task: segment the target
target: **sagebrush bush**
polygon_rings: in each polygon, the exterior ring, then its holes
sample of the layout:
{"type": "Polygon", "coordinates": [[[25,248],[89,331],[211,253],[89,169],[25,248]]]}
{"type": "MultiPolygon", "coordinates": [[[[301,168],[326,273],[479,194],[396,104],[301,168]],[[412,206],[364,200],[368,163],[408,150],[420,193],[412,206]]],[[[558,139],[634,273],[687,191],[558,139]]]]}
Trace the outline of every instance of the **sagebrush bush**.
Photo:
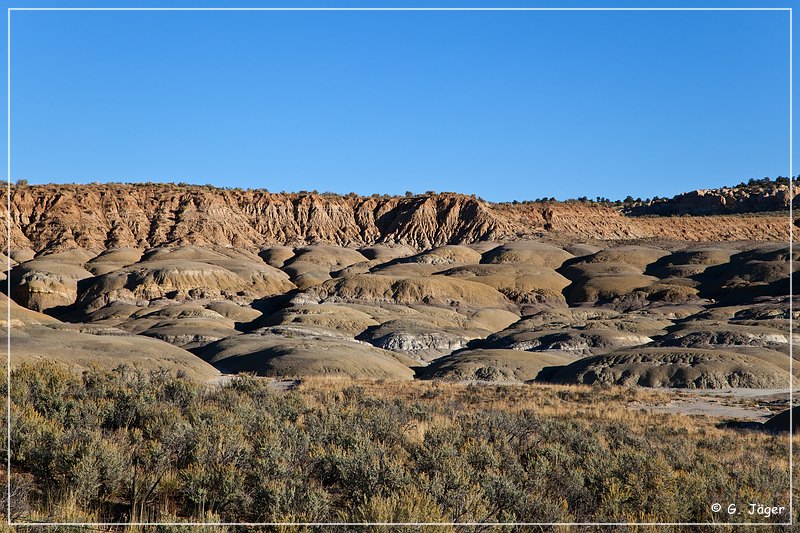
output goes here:
{"type": "Polygon", "coordinates": [[[244,376],[222,386],[202,386],[161,372],[145,373],[123,367],[111,372],[91,371],[79,377],[49,363],[18,367],[12,374],[12,449],[15,520],[63,520],[67,517],[100,521],[357,522],[615,522],[785,521],[788,517],[712,514],[711,502],[786,504],[788,481],[788,438],[719,428],[705,419],[643,413],[626,406],[640,394],[629,390],[596,388],[463,386],[438,384],[308,384],[290,392],[271,390],[267,380],[244,376]]]}

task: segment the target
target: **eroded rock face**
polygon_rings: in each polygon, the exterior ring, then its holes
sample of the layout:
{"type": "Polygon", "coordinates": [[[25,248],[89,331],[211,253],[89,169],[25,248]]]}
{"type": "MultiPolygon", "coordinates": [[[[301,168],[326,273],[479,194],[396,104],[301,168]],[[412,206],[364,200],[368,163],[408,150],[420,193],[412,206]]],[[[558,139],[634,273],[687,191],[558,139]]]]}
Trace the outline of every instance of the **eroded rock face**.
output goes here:
{"type": "Polygon", "coordinates": [[[50,309],[67,307],[75,303],[78,295],[78,282],[92,277],[92,274],[80,266],[44,258],[34,259],[18,265],[11,272],[12,298],[27,308],[38,311],[45,311],[50,309]]]}
{"type": "Polygon", "coordinates": [[[150,301],[162,298],[178,301],[212,299],[239,301],[251,301],[257,298],[285,293],[295,288],[287,274],[260,261],[257,257],[222,249],[203,249],[194,246],[188,247],[155,249],[144,254],[141,261],[104,274],[93,281],[81,296],[80,306],[87,311],[93,311],[117,301],[133,303],[150,301]]]}
{"type": "Polygon", "coordinates": [[[53,187],[14,188],[10,272],[12,299],[30,309],[14,307],[21,320],[17,338],[23,356],[42,353],[44,339],[79,355],[77,368],[95,357],[106,365],[114,360],[100,346],[155,365],[160,349],[171,369],[184,366],[200,378],[215,368],[227,372],[250,371],[269,376],[333,376],[376,379],[410,379],[414,376],[444,380],[593,382],[684,387],[766,386],[787,381],[790,336],[788,332],[788,250],[785,244],[764,242],[786,237],[786,219],[768,216],[634,218],[604,205],[546,203],[515,206],[452,194],[396,198],[276,194],[216,189],[100,186],[63,188],[55,200],[53,187]],[[46,311],[57,317],[54,322],[34,311],[46,311]]]}
{"type": "Polygon", "coordinates": [[[649,205],[643,205],[631,208],[627,211],[633,215],[681,215],[685,214],[706,215],[729,213],[743,213],[777,211],[787,210],[793,199],[788,183],[773,183],[758,183],[737,187],[725,187],[717,189],[703,189],[680,194],[671,199],[649,205]]]}
{"type": "Polygon", "coordinates": [[[211,187],[154,185],[103,185],[14,187],[12,193],[12,243],[18,247],[29,247],[37,250],[81,247],[99,250],[114,247],[148,248],[169,245],[231,246],[242,249],[258,250],[265,244],[294,245],[325,243],[337,245],[369,245],[381,242],[404,243],[421,249],[456,241],[467,242],[512,235],[508,222],[494,213],[490,204],[468,196],[449,194],[389,198],[306,194],[275,194],[263,191],[218,189],[211,187]]]}
{"type": "MultiPolygon", "coordinates": [[[[326,243],[341,246],[370,246],[375,244],[398,243],[412,246],[418,251],[442,245],[514,240],[520,238],[535,239],[545,234],[566,235],[579,239],[636,239],[652,237],[689,241],[788,240],[788,223],[785,215],[687,216],[661,218],[629,217],[612,207],[577,203],[492,204],[470,196],[446,193],[401,197],[369,197],[308,194],[277,194],[256,190],[234,190],[209,187],[148,184],[136,185],[105,185],[47,185],[11,187],[11,248],[52,251],[79,248],[101,251],[111,248],[143,249],[168,245],[230,246],[255,252],[269,245],[297,246],[326,243]]],[[[5,232],[0,232],[0,242],[8,249],[5,232]]]]}

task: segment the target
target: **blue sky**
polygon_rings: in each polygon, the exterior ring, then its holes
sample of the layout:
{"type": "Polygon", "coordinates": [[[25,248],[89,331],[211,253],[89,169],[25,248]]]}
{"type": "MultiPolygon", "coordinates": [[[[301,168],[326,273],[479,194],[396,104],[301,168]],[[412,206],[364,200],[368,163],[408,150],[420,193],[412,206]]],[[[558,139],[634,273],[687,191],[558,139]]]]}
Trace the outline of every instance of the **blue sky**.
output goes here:
{"type": "Polygon", "coordinates": [[[398,194],[431,190],[474,193],[493,201],[537,198],[663,196],[697,188],[734,184],[752,177],[788,175],[788,12],[25,12],[12,12],[12,180],[24,178],[32,183],[110,181],[176,181],[269,189],[398,194]]]}

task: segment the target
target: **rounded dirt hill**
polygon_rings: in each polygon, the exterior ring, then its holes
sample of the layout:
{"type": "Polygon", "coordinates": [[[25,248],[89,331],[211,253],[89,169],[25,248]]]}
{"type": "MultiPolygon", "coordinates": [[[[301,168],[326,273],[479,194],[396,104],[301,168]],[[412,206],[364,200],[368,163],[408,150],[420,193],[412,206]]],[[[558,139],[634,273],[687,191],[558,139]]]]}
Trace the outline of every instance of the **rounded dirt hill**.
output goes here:
{"type": "Polygon", "coordinates": [[[523,382],[535,379],[542,370],[547,367],[567,365],[576,359],[565,352],[527,352],[516,350],[494,349],[476,349],[460,351],[436,360],[423,370],[420,378],[425,379],[449,381],[523,382]]]}
{"type": "MultiPolygon", "coordinates": [[[[122,365],[145,371],[164,369],[174,373],[179,373],[195,381],[206,382],[220,374],[217,370],[188,351],[153,338],[130,334],[122,330],[110,327],[63,323],[51,317],[26,309],[11,302],[11,324],[4,315],[0,321],[0,330],[6,335],[10,324],[11,366],[15,367],[23,363],[35,363],[46,360],[55,361],[77,372],[96,367],[110,370],[122,365]]],[[[8,300],[4,295],[0,295],[0,304],[4,307],[8,300]]]]}
{"type": "Polygon", "coordinates": [[[728,351],[701,349],[635,348],[615,352],[610,354],[581,359],[567,366],[554,369],[550,372],[539,376],[539,380],[557,383],[590,384],[597,383],[629,386],[636,385],[650,387],[690,388],[725,388],[732,387],[755,388],[779,388],[788,386],[788,376],[786,371],[762,359],[728,351]]]}
{"type": "Polygon", "coordinates": [[[221,371],[227,373],[251,372],[261,376],[280,377],[347,377],[355,379],[413,380],[414,372],[390,352],[366,344],[325,335],[303,335],[296,337],[277,335],[265,330],[262,334],[256,332],[214,342],[196,351],[198,355],[221,371]]]}

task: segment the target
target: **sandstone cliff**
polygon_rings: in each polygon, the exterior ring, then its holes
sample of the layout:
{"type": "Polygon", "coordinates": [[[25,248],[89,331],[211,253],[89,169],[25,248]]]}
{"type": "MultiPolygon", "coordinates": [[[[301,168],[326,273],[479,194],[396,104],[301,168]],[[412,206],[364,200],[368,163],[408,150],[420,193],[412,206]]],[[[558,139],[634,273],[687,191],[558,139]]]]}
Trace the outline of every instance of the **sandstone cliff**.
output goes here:
{"type": "Polygon", "coordinates": [[[797,180],[791,190],[787,178],[780,182],[765,179],[732,187],[725,187],[714,189],[701,189],[680,194],[670,199],[662,199],[642,205],[633,206],[624,210],[629,215],[656,215],[660,216],[681,215],[710,215],[764,212],[788,210],[791,202],[796,209],[800,198],[794,194],[798,184],[797,180]]]}
{"type": "MultiPolygon", "coordinates": [[[[750,240],[783,241],[788,239],[789,219],[783,214],[656,218],[627,216],[609,207],[586,204],[547,203],[520,205],[492,204],[470,196],[446,193],[407,197],[301,194],[279,194],[256,190],[234,190],[195,186],[106,184],[102,185],[51,185],[11,187],[11,247],[53,251],[78,247],[94,251],[120,247],[145,248],[169,244],[222,245],[254,250],[273,244],[333,243],[344,247],[377,243],[403,243],[422,249],[449,243],[465,243],[546,235],[580,239],[634,239],[656,237],[689,240],[750,240]]],[[[0,241],[7,248],[5,233],[0,241]]]]}

